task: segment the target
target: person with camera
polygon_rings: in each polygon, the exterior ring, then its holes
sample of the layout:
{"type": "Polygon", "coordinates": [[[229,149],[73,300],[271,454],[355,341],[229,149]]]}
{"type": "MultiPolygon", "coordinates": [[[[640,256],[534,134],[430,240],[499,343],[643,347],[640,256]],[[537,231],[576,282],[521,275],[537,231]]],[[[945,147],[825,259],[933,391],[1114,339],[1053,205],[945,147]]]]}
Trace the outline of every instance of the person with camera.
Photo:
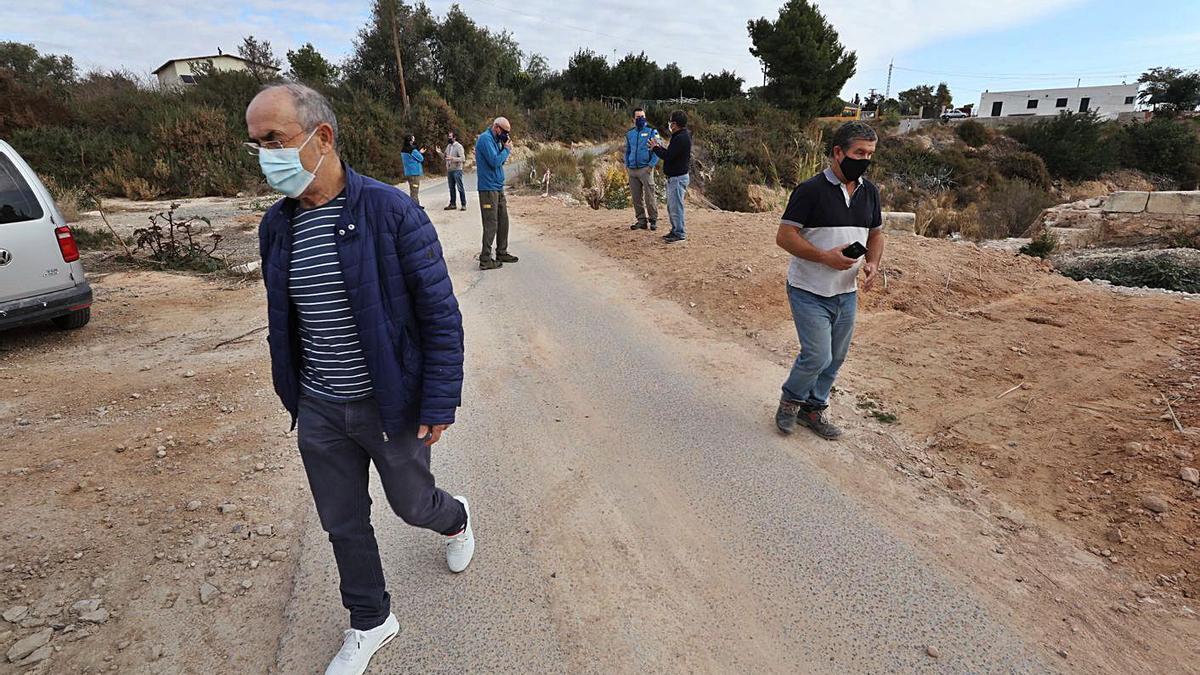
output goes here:
{"type": "Polygon", "coordinates": [[[868,124],[856,120],[842,125],[833,135],[829,167],[794,188],[777,232],[776,243],[793,256],[789,266],[787,291],[801,349],[783,386],[775,421],[780,432],[791,435],[798,422],[826,440],[838,439],[843,432],[827,418],[828,401],[836,376],[848,353],[856,317],[858,273],[864,272],[863,289],[870,290],[879,275],[884,243],[880,197],[877,187],[863,177],[877,146],[877,134],[868,124]]]}

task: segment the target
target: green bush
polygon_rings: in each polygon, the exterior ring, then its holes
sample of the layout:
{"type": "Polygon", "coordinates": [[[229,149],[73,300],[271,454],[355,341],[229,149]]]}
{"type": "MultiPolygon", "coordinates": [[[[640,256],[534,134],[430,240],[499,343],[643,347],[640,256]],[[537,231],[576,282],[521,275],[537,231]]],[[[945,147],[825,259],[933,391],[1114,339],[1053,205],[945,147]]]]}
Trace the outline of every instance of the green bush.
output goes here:
{"type": "Polygon", "coordinates": [[[530,112],[531,124],[537,136],[545,140],[569,143],[575,142],[609,140],[620,133],[625,126],[624,114],[613,111],[599,101],[588,101],[564,100],[558,92],[552,92],[543,97],[541,105],[530,112]]]}
{"type": "Polygon", "coordinates": [[[997,160],[997,169],[1000,174],[1008,178],[1019,178],[1039,188],[1048,189],[1051,185],[1051,178],[1044,161],[1036,154],[1026,151],[1020,151],[1002,156],[997,160]]]}
{"type": "Polygon", "coordinates": [[[1010,127],[1007,133],[1043,159],[1051,176],[1077,180],[1092,180],[1117,166],[1117,144],[1112,133],[1113,125],[1102,120],[1095,111],[1085,113],[1062,113],[1056,117],[1025,126],[1010,127]]]}
{"type": "Polygon", "coordinates": [[[1048,230],[1044,230],[1038,237],[1032,239],[1030,243],[1020,247],[1019,252],[1021,254],[1044,259],[1050,256],[1057,248],[1059,242],[1056,236],[1048,230]]]}
{"type": "Polygon", "coordinates": [[[601,173],[602,189],[602,203],[606,209],[619,209],[628,208],[632,205],[632,201],[628,181],[628,176],[622,162],[613,156],[605,165],[601,173]]]}
{"type": "Polygon", "coordinates": [[[991,239],[1023,236],[1043,210],[1054,203],[1054,199],[1047,191],[1019,178],[1007,178],[999,177],[988,186],[984,193],[979,211],[982,229],[977,235],[981,238],[991,239]]]}
{"type": "Polygon", "coordinates": [[[468,155],[473,151],[473,131],[465,128],[466,124],[446,100],[430,89],[423,89],[412,100],[412,109],[410,117],[405,127],[417,138],[417,142],[426,149],[424,168],[427,173],[445,174],[445,165],[444,156],[437,151],[444,149],[448,132],[454,130],[458,132],[468,155]]]}
{"type": "Polygon", "coordinates": [[[717,168],[705,185],[704,194],[717,206],[725,211],[754,212],[749,195],[749,187],[751,182],[749,174],[745,169],[739,166],[722,165],[717,168]]]}
{"type": "Polygon", "coordinates": [[[1172,120],[1156,118],[1146,123],[1129,125],[1121,131],[1121,161],[1124,166],[1155,174],[1167,176],[1179,181],[1183,190],[1195,190],[1200,179],[1200,141],[1195,133],[1184,124],[1172,120]]]}
{"type": "Polygon", "coordinates": [[[978,148],[983,146],[990,142],[991,138],[991,133],[983,124],[975,120],[965,120],[957,125],[955,131],[958,137],[969,146],[973,148],[978,148]]]}

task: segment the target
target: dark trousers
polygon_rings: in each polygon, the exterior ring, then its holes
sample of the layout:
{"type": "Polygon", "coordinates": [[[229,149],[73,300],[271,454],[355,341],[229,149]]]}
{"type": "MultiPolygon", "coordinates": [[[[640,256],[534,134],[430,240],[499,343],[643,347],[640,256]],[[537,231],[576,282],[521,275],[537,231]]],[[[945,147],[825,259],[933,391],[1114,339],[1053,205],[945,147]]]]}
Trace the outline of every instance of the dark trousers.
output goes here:
{"type": "Polygon", "coordinates": [[[334,403],[308,396],[301,397],[298,418],[298,444],[320,520],[331,541],[339,573],[342,602],[351,613],[351,627],[365,631],[380,625],[390,613],[390,597],[386,589],[380,557],[370,518],[369,463],[374,463],[392,510],[408,524],[444,534],[455,534],[467,524],[464,506],[447,493],[437,488],[430,467],[430,449],[416,436],[418,424],[414,421],[400,436],[385,439],[375,399],[344,403],[334,403]]]}
{"type": "Polygon", "coordinates": [[[492,255],[492,245],[494,240],[497,255],[502,255],[508,252],[509,221],[506,202],[505,193],[501,191],[479,191],[478,195],[482,217],[483,229],[482,247],[480,256],[481,260],[490,259],[492,255]]]}
{"type": "Polygon", "coordinates": [[[450,194],[450,206],[456,206],[456,189],[462,205],[466,206],[466,197],[462,170],[448,170],[447,181],[450,194]]]}

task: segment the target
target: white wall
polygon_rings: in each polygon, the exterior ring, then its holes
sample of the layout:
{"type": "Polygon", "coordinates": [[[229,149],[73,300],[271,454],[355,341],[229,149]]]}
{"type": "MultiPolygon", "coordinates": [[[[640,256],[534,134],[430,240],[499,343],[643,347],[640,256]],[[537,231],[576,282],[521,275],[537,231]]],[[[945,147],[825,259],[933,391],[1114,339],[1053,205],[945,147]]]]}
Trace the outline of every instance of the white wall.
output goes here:
{"type": "Polygon", "coordinates": [[[193,65],[206,61],[212,61],[214,69],[220,71],[243,71],[248,70],[246,63],[239,59],[225,54],[201,59],[172,61],[157,74],[161,86],[177,86],[182,84],[179,76],[194,74],[193,65]]]}
{"type": "Polygon", "coordinates": [[[994,103],[1001,103],[1000,116],[1039,116],[1056,115],[1063,111],[1080,112],[1082,99],[1089,99],[1086,109],[1096,111],[1103,117],[1111,119],[1122,113],[1135,111],[1138,88],[1136,84],[997,92],[983,92],[976,115],[983,117],[992,117],[994,103]],[[1037,100],[1037,107],[1032,109],[1027,106],[1031,100],[1037,100]],[[1066,106],[1058,107],[1060,99],[1066,99],[1066,106]],[[1131,96],[1133,101],[1125,103],[1131,96]]]}

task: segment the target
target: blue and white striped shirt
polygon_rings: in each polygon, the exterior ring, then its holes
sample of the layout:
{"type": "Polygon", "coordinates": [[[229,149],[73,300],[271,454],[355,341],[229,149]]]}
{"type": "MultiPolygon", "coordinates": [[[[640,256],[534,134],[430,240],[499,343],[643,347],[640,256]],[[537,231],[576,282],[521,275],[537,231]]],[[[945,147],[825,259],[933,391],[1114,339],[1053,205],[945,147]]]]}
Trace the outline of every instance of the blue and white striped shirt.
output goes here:
{"type": "Polygon", "coordinates": [[[360,342],[336,251],[335,229],[346,200],[344,193],[326,204],[316,208],[296,211],[291,222],[293,240],[290,264],[289,294],[298,319],[302,358],[300,383],[305,392],[319,398],[332,401],[361,400],[372,396],[372,383],[360,342]]]}

